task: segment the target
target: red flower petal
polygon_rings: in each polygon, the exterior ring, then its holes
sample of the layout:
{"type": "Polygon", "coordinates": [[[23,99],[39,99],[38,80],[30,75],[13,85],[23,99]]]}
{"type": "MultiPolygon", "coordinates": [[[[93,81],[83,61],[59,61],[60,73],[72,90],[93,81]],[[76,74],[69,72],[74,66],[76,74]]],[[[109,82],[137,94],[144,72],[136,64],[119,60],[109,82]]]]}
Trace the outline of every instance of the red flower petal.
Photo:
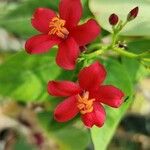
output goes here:
{"type": "Polygon", "coordinates": [[[97,97],[96,99],[100,102],[101,102],[110,106],[113,107],[117,108],[118,107],[122,104],[123,100],[124,94],[121,90],[111,85],[102,85],[104,86],[100,86],[99,90],[95,92],[95,97],[97,97]]]}
{"type": "Polygon", "coordinates": [[[82,46],[87,44],[93,41],[100,33],[100,27],[95,20],[91,19],[89,21],[82,25],[80,25],[72,29],[71,34],[79,45],[82,46]]]}
{"type": "Polygon", "coordinates": [[[40,34],[42,35],[37,35],[32,37],[26,41],[25,48],[28,53],[33,54],[43,53],[47,52],[50,48],[56,44],[60,43],[60,39],[56,38],[51,38],[49,35],[45,34],[40,34]]]}
{"type": "Polygon", "coordinates": [[[69,81],[50,81],[48,84],[48,91],[50,95],[57,96],[70,96],[75,95],[79,93],[80,93],[80,89],[79,85],[73,82],[69,81]]]}
{"type": "Polygon", "coordinates": [[[60,2],[59,9],[59,13],[61,18],[65,20],[66,20],[66,25],[68,29],[69,27],[69,29],[75,26],[76,26],[80,19],[82,14],[82,6],[80,0],[61,0],[60,2]]]}
{"type": "Polygon", "coordinates": [[[55,110],[54,115],[55,120],[57,120],[59,122],[65,122],[70,120],[75,117],[78,113],[79,111],[77,107],[77,103],[76,105],[77,101],[76,96],[71,96],[73,97],[70,97],[65,100],[58,105],[55,110]]]}
{"type": "Polygon", "coordinates": [[[73,38],[72,39],[71,37],[67,39],[61,43],[60,43],[58,52],[56,60],[57,64],[61,67],[68,70],[73,70],[75,67],[76,61],[79,55],[79,47],[73,38]]]}
{"type": "Polygon", "coordinates": [[[80,72],[79,75],[79,83],[81,87],[85,90],[89,90],[97,88],[104,80],[106,76],[106,72],[104,67],[98,62],[96,62],[94,63],[88,67],[83,68],[80,72]]]}
{"type": "Polygon", "coordinates": [[[105,111],[102,105],[98,103],[94,103],[94,108],[93,112],[89,113],[86,114],[81,116],[82,118],[82,120],[86,126],[90,128],[94,125],[98,126],[99,127],[103,126],[103,125],[105,121],[105,115],[106,117],[105,111]]]}
{"type": "Polygon", "coordinates": [[[48,33],[49,31],[49,24],[52,18],[56,16],[55,12],[52,11],[52,10],[45,8],[38,8],[33,15],[32,22],[33,27],[34,27],[39,31],[43,33],[48,33]]]}

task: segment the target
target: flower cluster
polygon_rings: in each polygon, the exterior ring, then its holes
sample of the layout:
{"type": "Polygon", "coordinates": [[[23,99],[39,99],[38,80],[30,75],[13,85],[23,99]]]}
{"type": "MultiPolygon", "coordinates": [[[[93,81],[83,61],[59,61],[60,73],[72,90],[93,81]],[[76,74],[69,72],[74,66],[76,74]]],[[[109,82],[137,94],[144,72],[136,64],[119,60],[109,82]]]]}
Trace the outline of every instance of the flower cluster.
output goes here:
{"type": "MultiPolygon", "coordinates": [[[[81,25],[77,25],[80,19],[82,14],[82,6],[80,0],[60,0],[59,11],[59,15],[53,11],[49,9],[45,8],[38,8],[35,12],[32,19],[32,23],[33,27],[37,29],[40,33],[34,36],[27,40],[25,47],[26,51],[31,54],[38,54],[46,52],[54,45],[58,45],[58,53],[56,57],[56,61],[59,66],[65,69],[69,70],[73,70],[75,67],[77,58],[78,58],[81,52],[80,47],[84,46],[93,41],[100,33],[100,27],[94,19],[90,19],[85,23],[81,25]]],[[[103,65],[96,61],[96,62],[87,67],[83,68],[79,73],[77,82],[67,81],[49,81],[48,86],[48,90],[49,94],[53,96],[63,97],[66,99],[58,105],[55,110],[54,114],[54,118],[59,122],[65,122],[72,119],[74,117],[80,112],[82,120],[86,127],[91,127],[94,125],[100,127],[104,124],[106,115],[103,105],[105,104],[115,108],[119,107],[123,101],[124,94],[121,90],[117,88],[112,85],[104,85],[102,84],[106,76],[106,71],[103,65]]],[[[116,24],[118,21],[118,17],[114,14],[110,17],[110,21],[112,25],[116,24]]]]}

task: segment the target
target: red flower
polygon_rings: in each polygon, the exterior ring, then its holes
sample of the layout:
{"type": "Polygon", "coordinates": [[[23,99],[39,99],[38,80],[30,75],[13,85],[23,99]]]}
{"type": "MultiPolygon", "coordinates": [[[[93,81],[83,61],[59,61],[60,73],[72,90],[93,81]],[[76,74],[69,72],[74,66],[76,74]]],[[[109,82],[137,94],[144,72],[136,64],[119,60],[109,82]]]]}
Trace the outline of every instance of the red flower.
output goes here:
{"type": "Polygon", "coordinates": [[[82,120],[87,127],[91,127],[94,125],[100,127],[104,124],[105,118],[105,111],[102,104],[101,103],[117,108],[118,107],[122,104],[123,100],[122,99],[124,96],[123,92],[117,88],[111,85],[101,85],[104,80],[106,76],[106,72],[104,67],[103,67],[100,63],[96,62],[94,63],[88,67],[83,68],[80,72],[78,78],[78,83],[76,83],[68,81],[50,81],[48,84],[48,91],[50,95],[57,96],[68,97],[56,107],[54,114],[54,118],[59,122],[65,122],[71,119],[77,115],[80,112],[82,120]]]}
{"type": "Polygon", "coordinates": [[[100,33],[100,28],[96,21],[92,19],[88,20],[85,24],[81,25],[77,25],[81,17],[82,13],[82,6],[80,0],[62,0],[60,1],[59,10],[59,16],[55,14],[56,13],[51,10],[46,8],[38,8],[35,12],[32,19],[32,23],[33,27],[37,29],[41,34],[32,37],[26,42],[25,47],[25,48],[28,53],[35,54],[47,52],[52,46],[57,45],[58,45],[59,48],[58,53],[56,59],[57,64],[63,68],[66,69],[70,70],[74,69],[76,63],[76,59],[77,59],[80,53],[79,46],[83,46],[89,43],[95,39],[100,33]]]}

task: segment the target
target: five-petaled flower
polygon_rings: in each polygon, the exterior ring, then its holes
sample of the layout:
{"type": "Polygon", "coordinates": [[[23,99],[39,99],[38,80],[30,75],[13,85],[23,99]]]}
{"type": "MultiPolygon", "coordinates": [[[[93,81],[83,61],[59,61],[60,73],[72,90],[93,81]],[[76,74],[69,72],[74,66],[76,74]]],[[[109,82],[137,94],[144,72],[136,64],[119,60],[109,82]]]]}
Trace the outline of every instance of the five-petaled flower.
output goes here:
{"type": "Polygon", "coordinates": [[[56,13],[49,9],[45,8],[38,8],[35,12],[32,19],[32,23],[33,27],[37,29],[41,33],[32,37],[26,42],[25,47],[26,51],[31,54],[35,54],[47,52],[52,46],[57,45],[59,46],[58,53],[56,59],[57,64],[61,67],[65,69],[70,70],[74,69],[76,62],[77,59],[80,53],[80,51],[79,47],[87,44],[94,40],[100,33],[100,27],[94,19],[92,19],[88,20],[85,24],[79,25],[78,24],[82,14],[82,6],[80,0],[60,0],[59,11],[59,17],[56,13]]]}
{"type": "Polygon", "coordinates": [[[111,85],[101,85],[104,80],[106,76],[106,71],[104,67],[98,62],[96,62],[91,65],[82,69],[79,73],[78,78],[78,82],[75,83],[70,81],[50,81],[48,84],[48,91],[50,95],[64,97],[68,97],[56,107],[54,114],[54,118],[59,122],[65,122],[71,119],[77,115],[80,112],[82,120],[87,127],[91,127],[94,125],[100,127],[104,124],[106,115],[102,103],[116,108],[120,106],[121,105],[123,101],[124,93],[119,89],[111,85]]]}

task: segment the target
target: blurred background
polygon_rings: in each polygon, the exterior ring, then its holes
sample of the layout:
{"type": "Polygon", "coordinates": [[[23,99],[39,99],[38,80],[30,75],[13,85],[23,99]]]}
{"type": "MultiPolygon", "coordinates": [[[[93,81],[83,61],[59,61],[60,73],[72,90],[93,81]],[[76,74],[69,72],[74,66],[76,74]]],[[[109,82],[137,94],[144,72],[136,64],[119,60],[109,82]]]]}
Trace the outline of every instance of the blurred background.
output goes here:
{"type": "MultiPolygon", "coordinates": [[[[0,71],[0,82],[0,130],[0,150],[66,150],[92,150],[94,149],[88,129],[85,129],[81,122],[74,120],[66,125],[67,124],[57,124],[52,118],[52,111],[55,104],[48,102],[43,103],[42,99],[45,95],[39,98],[42,100],[37,102],[30,100],[26,104],[24,95],[29,94],[27,90],[28,88],[34,92],[38,86],[41,86],[37,81],[34,75],[29,78],[31,72],[27,70],[35,67],[30,65],[31,61],[38,67],[40,68],[43,60],[37,63],[38,59],[26,61],[25,54],[17,54],[20,52],[24,51],[24,44],[27,38],[37,33],[32,27],[30,23],[30,19],[35,8],[43,6],[44,7],[49,7],[57,11],[59,0],[0,0],[0,71]],[[27,72],[23,75],[27,77],[23,81],[28,81],[28,84],[20,85],[23,90],[19,90],[16,84],[17,78],[24,69],[27,72]],[[31,89],[29,86],[31,81],[37,85],[31,89]],[[23,62],[22,66],[17,65],[23,62]],[[17,57],[18,61],[14,61],[17,57]],[[22,93],[21,97],[18,93],[22,93]],[[1,75],[5,72],[5,75],[1,75]],[[6,95],[13,95],[9,96],[6,95]]],[[[110,150],[150,150],[150,74],[147,68],[142,66],[138,76],[138,82],[135,80],[134,89],[134,100],[131,106],[122,120],[111,141],[107,149],[110,150]]],[[[84,20],[92,15],[88,7],[88,0],[83,1],[84,9],[84,15],[82,19],[84,20]]],[[[107,31],[103,30],[101,40],[105,43],[109,42],[110,36],[107,31]]],[[[142,46],[149,48],[150,39],[147,38],[142,46]]],[[[129,46],[137,45],[137,42],[129,44],[129,46]]],[[[141,37],[136,37],[136,40],[141,40],[141,37]]],[[[46,57],[47,64],[50,60],[46,57]]],[[[49,76],[43,79],[49,80],[49,76]]],[[[46,81],[42,82],[46,85],[46,81]]],[[[41,78],[43,76],[41,72],[41,78]]],[[[34,70],[36,74],[36,70],[34,70]]]]}

